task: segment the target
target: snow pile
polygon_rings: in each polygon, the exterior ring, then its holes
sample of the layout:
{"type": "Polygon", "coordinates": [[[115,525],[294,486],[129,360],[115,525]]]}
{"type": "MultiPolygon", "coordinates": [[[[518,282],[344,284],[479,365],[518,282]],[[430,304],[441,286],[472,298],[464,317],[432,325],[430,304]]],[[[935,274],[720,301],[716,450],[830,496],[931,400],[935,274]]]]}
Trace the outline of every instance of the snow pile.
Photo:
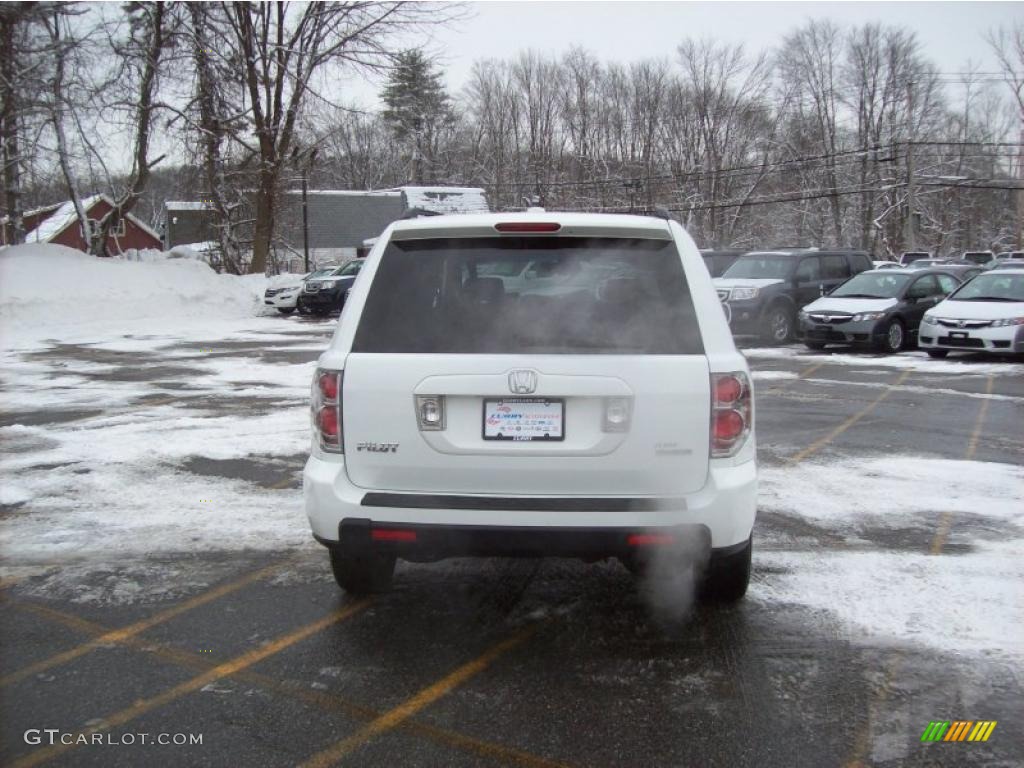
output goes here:
{"type": "Polygon", "coordinates": [[[261,308],[266,279],[261,275],[241,277],[217,274],[206,264],[188,259],[164,259],[141,262],[96,258],[65,247],[45,244],[29,244],[0,250],[0,346],[7,348],[29,345],[41,339],[80,340],[163,328],[168,326],[196,325],[214,319],[248,318],[261,308]]]}

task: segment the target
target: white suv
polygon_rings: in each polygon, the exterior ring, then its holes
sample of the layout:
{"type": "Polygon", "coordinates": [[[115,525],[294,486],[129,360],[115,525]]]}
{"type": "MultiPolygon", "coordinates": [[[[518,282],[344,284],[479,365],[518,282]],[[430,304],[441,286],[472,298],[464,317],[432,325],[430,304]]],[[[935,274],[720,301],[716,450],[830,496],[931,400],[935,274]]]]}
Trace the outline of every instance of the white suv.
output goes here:
{"type": "Polygon", "coordinates": [[[423,562],[454,556],[570,556],[593,560],[615,556],[635,570],[682,549],[706,554],[702,594],[727,601],[742,598],[750,577],[751,533],[757,506],[752,386],[746,361],[736,350],[721,306],[697,247],[678,223],[647,217],[542,212],[534,208],[526,213],[435,217],[394,222],[378,239],[353,287],[329,349],[320,357],[312,388],[313,449],[304,471],[305,506],[315,538],[327,547],[338,585],[354,593],[388,589],[397,558],[423,562]],[[525,265],[544,264],[534,280],[525,265]]]}

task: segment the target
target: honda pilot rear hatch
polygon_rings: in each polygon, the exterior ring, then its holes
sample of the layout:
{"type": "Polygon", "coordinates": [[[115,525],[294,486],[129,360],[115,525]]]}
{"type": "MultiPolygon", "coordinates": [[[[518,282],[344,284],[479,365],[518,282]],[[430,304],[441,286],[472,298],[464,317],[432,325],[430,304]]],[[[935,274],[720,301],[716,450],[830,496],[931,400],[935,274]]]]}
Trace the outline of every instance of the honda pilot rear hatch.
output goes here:
{"type": "Polygon", "coordinates": [[[708,470],[710,403],[708,364],[680,256],[668,231],[656,236],[568,236],[555,231],[481,235],[478,228],[463,238],[428,233],[416,239],[391,239],[377,266],[344,369],[342,405],[346,470],[352,483],[367,490],[510,495],[682,495],[704,487],[708,470]]]}

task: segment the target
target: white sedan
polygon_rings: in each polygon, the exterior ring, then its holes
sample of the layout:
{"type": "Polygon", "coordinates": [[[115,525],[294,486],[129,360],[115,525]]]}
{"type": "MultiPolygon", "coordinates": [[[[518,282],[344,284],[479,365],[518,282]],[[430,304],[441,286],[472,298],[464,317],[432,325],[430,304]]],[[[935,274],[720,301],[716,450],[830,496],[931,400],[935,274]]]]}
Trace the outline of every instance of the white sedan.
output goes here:
{"type": "Polygon", "coordinates": [[[298,298],[302,288],[304,275],[295,275],[286,274],[273,277],[264,294],[264,305],[275,308],[283,314],[291,314],[296,308],[298,298]]]}
{"type": "Polygon", "coordinates": [[[919,331],[919,346],[932,357],[945,357],[950,350],[982,352],[998,354],[1024,354],[1024,269],[1008,269],[983,273],[968,282],[924,315],[919,331]]]}

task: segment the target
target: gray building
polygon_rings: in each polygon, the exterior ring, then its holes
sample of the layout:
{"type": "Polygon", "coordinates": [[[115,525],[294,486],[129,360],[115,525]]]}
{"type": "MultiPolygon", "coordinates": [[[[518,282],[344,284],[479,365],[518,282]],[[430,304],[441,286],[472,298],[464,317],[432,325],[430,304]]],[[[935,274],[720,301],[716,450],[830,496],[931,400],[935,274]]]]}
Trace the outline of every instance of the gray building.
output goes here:
{"type": "MultiPolygon", "coordinates": [[[[365,241],[378,237],[389,224],[400,218],[407,209],[416,208],[442,214],[488,212],[488,206],[482,189],[454,187],[401,187],[378,191],[312,190],[307,191],[307,206],[310,256],[313,263],[342,262],[354,257],[365,241]]],[[[297,252],[303,251],[302,204],[302,191],[291,190],[286,193],[286,204],[278,219],[280,236],[297,252]]]]}
{"type": "Polygon", "coordinates": [[[209,242],[219,240],[215,225],[215,215],[211,204],[203,201],[166,201],[165,206],[165,226],[163,236],[165,248],[169,249],[175,246],[209,242]]]}

